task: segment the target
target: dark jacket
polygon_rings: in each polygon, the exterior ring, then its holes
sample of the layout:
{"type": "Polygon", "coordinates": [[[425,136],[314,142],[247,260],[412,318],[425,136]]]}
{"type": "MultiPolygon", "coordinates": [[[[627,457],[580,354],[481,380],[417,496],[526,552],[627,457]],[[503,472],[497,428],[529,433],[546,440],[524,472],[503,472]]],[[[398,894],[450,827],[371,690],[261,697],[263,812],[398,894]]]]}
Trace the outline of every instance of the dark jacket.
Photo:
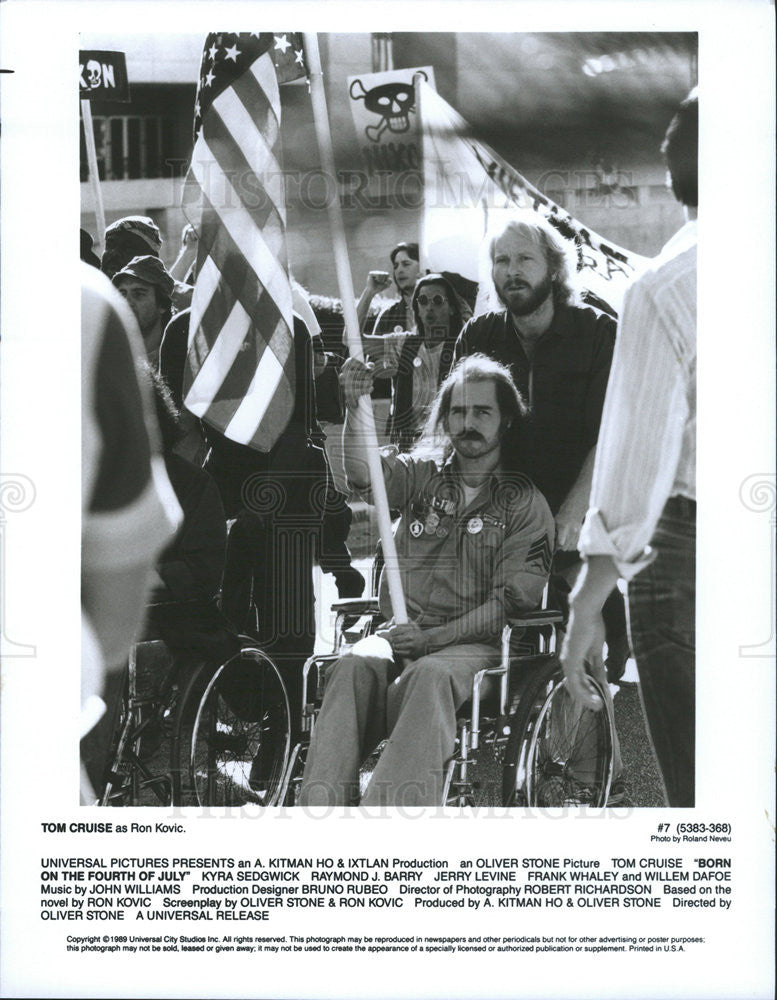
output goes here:
{"type": "Polygon", "coordinates": [[[480,351],[508,367],[518,388],[531,410],[531,422],[508,439],[505,453],[510,466],[528,475],[543,493],[555,515],[573,486],[588,453],[596,445],[615,341],[615,320],[592,307],[557,306],[551,327],[537,340],[533,360],[529,361],[507,312],[493,312],[471,320],[463,329],[456,346],[456,359],[480,351]]]}

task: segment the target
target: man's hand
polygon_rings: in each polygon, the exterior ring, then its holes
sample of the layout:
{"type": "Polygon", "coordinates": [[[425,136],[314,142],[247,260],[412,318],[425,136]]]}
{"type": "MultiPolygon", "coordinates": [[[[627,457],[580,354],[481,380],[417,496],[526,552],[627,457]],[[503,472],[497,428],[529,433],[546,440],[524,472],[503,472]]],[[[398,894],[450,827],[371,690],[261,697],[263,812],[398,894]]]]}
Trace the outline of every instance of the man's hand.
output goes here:
{"type": "Polygon", "coordinates": [[[577,510],[571,505],[564,503],[560,508],[555,518],[556,532],[556,550],[567,552],[577,550],[585,510],[577,510]]]}
{"type": "Polygon", "coordinates": [[[561,506],[556,516],[556,538],[558,551],[573,551],[577,550],[582,525],[588,509],[592,483],[596,452],[595,445],[587,454],[576,480],[561,506]]]}
{"type": "Polygon", "coordinates": [[[187,223],[184,227],[181,234],[181,249],[196,249],[198,238],[197,234],[194,228],[191,224],[187,223]]]}
{"type": "Polygon", "coordinates": [[[349,409],[358,409],[359,399],[362,395],[368,395],[372,392],[373,384],[373,366],[366,364],[350,356],[345,362],[341,368],[339,377],[341,386],[343,390],[345,403],[349,409]]]}
{"type": "Polygon", "coordinates": [[[605,635],[604,623],[600,611],[594,608],[577,607],[572,609],[560,657],[570,694],[580,703],[586,707],[595,710],[600,710],[604,704],[586,670],[586,663],[591,664],[599,674],[603,670],[602,652],[605,635]]]}
{"type": "Polygon", "coordinates": [[[378,632],[380,636],[388,640],[394,653],[410,661],[418,659],[427,653],[427,638],[423,630],[415,622],[405,624],[396,624],[378,632]]]}

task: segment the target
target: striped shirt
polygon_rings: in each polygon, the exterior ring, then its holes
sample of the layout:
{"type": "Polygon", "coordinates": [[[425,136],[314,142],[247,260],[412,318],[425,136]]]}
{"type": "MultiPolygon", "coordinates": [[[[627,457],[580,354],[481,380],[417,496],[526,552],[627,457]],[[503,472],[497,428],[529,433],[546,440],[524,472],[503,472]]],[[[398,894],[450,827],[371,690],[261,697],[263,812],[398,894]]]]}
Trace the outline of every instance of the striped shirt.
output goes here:
{"type": "Polygon", "coordinates": [[[611,557],[623,577],[629,580],[655,557],[648,546],[666,501],[676,495],[696,500],[696,306],[697,222],[687,222],[629,288],[624,301],[598,441],[590,506],[580,539],[580,551],[584,556],[603,555],[611,557]]]}

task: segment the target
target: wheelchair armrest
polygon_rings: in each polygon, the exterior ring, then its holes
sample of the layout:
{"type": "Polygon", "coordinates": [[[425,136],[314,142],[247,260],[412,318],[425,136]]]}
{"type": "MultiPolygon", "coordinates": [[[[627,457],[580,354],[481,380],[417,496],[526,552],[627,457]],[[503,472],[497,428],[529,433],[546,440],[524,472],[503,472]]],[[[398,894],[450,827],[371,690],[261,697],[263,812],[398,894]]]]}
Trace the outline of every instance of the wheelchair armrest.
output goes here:
{"type": "Polygon", "coordinates": [[[331,610],[338,614],[350,614],[357,615],[375,614],[379,613],[379,605],[377,597],[370,597],[366,598],[355,598],[339,600],[331,605],[331,610]]]}
{"type": "Polygon", "coordinates": [[[559,612],[554,610],[539,610],[541,611],[528,612],[518,617],[509,619],[508,624],[510,628],[526,628],[557,624],[562,624],[564,620],[564,616],[559,612]]]}

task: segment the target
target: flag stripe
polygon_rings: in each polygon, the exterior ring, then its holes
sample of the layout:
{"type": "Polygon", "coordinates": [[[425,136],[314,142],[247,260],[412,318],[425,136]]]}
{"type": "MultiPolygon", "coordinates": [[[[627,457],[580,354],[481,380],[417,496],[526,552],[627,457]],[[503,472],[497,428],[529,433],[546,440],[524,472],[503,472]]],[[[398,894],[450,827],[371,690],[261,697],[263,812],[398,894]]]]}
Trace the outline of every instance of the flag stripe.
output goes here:
{"type": "MultiPolygon", "coordinates": [[[[290,326],[292,313],[290,295],[286,312],[276,301],[269,292],[256,284],[253,269],[228,232],[217,220],[218,227],[209,250],[215,258],[231,262],[229,268],[224,275],[222,284],[212,289],[209,303],[203,309],[197,321],[203,328],[210,345],[218,334],[218,309],[222,309],[225,315],[231,308],[231,297],[239,298],[256,322],[261,323],[267,318],[268,303],[275,309],[269,329],[274,329],[277,313],[283,314],[290,326]]],[[[271,243],[278,243],[282,237],[282,230],[278,230],[271,234],[271,243]]]]}
{"type": "Polygon", "coordinates": [[[192,342],[192,333],[199,327],[204,312],[216,291],[219,284],[220,272],[213,258],[208,255],[199,270],[192,299],[189,342],[192,342]]]}
{"type": "Polygon", "coordinates": [[[185,403],[190,410],[232,439],[265,451],[273,446],[291,416],[294,400],[293,314],[285,242],[285,197],[283,175],[275,150],[279,141],[281,108],[278,82],[304,74],[298,36],[263,33],[211,33],[206,41],[195,113],[195,147],[183,197],[184,210],[199,232],[198,277],[193,298],[185,382],[185,403]]]}
{"type": "MultiPolygon", "coordinates": [[[[241,349],[241,353],[235,358],[230,368],[224,367],[221,386],[214,394],[214,401],[223,402],[229,399],[241,400],[253,382],[253,368],[246,363],[250,358],[252,364],[258,364],[266,353],[274,354],[281,370],[290,356],[290,352],[283,353],[283,348],[290,338],[290,331],[283,318],[277,315],[275,325],[271,323],[272,310],[269,310],[270,315],[264,320],[262,328],[268,339],[246,338],[241,349]],[[267,334],[271,329],[273,334],[267,334]]],[[[269,381],[264,384],[268,392],[273,390],[275,383],[269,381]]]]}
{"type": "Polygon", "coordinates": [[[271,145],[274,145],[281,116],[280,94],[275,69],[269,54],[265,54],[255,61],[244,76],[236,81],[234,89],[241,97],[247,107],[251,108],[254,101],[257,88],[262,94],[262,106],[267,105],[272,114],[274,122],[267,123],[268,137],[273,134],[271,145]],[[271,132],[274,126],[275,134],[271,132]]]}
{"type": "Polygon", "coordinates": [[[221,225],[218,215],[212,208],[208,210],[200,244],[208,250],[207,262],[209,266],[202,298],[198,297],[198,287],[196,287],[193,301],[191,325],[201,328],[202,346],[207,350],[212,346],[219,332],[220,324],[232,309],[235,298],[243,302],[249,314],[253,302],[259,294],[255,275],[248,261],[239,253],[221,225]],[[215,263],[217,259],[229,263],[223,274],[215,263]]]}
{"type": "MultiPolygon", "coordinates": [[[[290,353],[290,342],[288,321],[282,328],[278,326],[282,318],[276,304],[266,290],[260,290],[257,298],[240,295],[241,287],[234,288],[242,275],[251,292],[255,287],[251,282],[252,271],[223,228],[219,228],[211,251],[216,256],[236,262],[229,270],[229,284],[223,279],[212,292],[210,300],[198,321],[194,359],[206,372],[205,381],[195,386],[192,403],[204,394],[210,394],[215,402],[222,402],[227,399],[240,400],[253,383],[252,370],[247,362],[252,351],[258,362],[266,351],[277,353],[279,368],[285,367],[290,353]],[[240,299],[245,317],[244,332],[252,325],[264,331],[273,330],[272,335],[252,346],[250,342],[239,343],[233,313],[235,297],[240,299]],[[223,352],[205,362],[207,352],[226,335],[227,339],[223,352]],[[221,385],[215,383],[214,369],[221,371],[221,385]],[[231,322],[224,326],[223,315],[229,315],[231,322]]],[[[273,384],[267,380],[267,389],[273,384]]]]}
{"type": "MultiPolygon", "coordinates": [[[[249,124],[246,111],[240,101],[222,105],[221,113],[209,115],[201,135],[204,163],[208,165],[202,172],[203,177],[213,182],[215,174],[223,186],[224,204],[234,204],[236,196],[242,199],[247,210],[256,217],[258,224],[263,224],[262,214],[273,209],[285,225],[284,183],[281,168],[261,133],[255,129],[249,146],[251,159],[234,137],[237,127],[242,127],[245,135],[249,124]],[[218,164],[226,164],[230,182],[228,191],[223,170],[214,171],[210,165],[216,156],[218,164]],[[261,185],[256,179],[261,176],[261,185]]],[[[213,203],[220,204],[216,192],[212,190],[206,192],[213,203]]]]}
{"type": "Polygon", "coordinates": [[[272,117],[267,117],[264,123],[264,129],[269,145],[274,146],[279,133],[281,114],[280,94],[273,64],[268,54],[257,60],[241,78],[236,81],[234,91],[248,110],[257,109],[253,116],[255,121],[260,115],[259,108],[263,118],[267,112],[272,117]]]}
{"type": "Polygon", "coordinates": [[[188,406],[198,416],[202,416],[205,410],[192,408],[196,400],[207,400],[206,408],[219,390],[222,384],[224,370],[230,370],[244,343],[246,335],[250,328],[251,319],[240,303],[236,301],[226,320],[222,323],[218,336],[204,358],[186,400],[188,406]]]}
{"type": "MultiPolygon", "coordinates": [[[[281,313],[288,317],[290,322],[292,310],[291,293],[288,276],[285,270],[285,247],[282,228],[275,229],[269,226],[266,231],[271,245],[266,241],[262,232],[258,230],[251,216],[241,204],[218,210],[218,216],[234,246],[234,253],[243,258],[255,272],[261,274],[265,288],[277,304],[281,313]]],[[[240,267],[242,263],[235,261],[233,266],[240,267]]]]}
{"type": "Polygon", "coordinates": [[[268,383],[281,385],[284,373],[283,367],[274,353],[268,349],[263,354],[258,364],[253,378],[240,404],[227,428],[229,435],[237,439],[250,440],[263,419],[271,401],[265,387],[268,383]]]}

